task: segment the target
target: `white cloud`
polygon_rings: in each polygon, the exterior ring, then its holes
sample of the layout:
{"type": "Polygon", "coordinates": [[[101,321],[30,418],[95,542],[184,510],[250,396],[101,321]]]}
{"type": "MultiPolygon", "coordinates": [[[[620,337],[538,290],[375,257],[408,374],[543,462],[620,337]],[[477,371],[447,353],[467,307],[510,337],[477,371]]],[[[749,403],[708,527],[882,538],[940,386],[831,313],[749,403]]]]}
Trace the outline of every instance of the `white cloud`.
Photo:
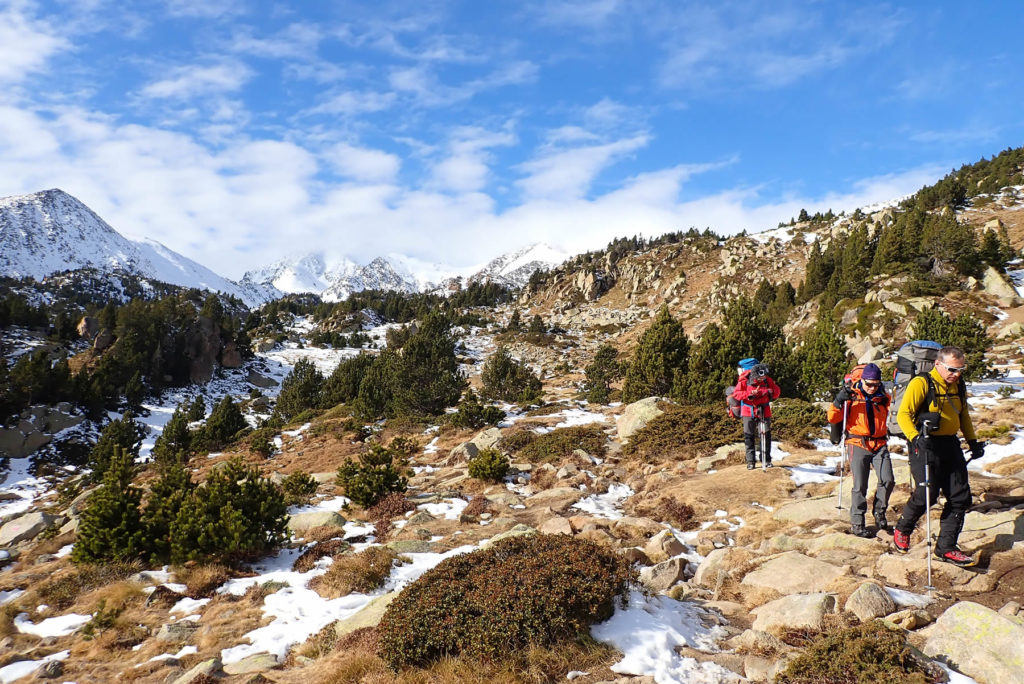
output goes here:
{"type": "Polygon", "coordinates": [[[334,169],[341,175],[358,181],[377,182],[388,182],[393,180],[400,169],[401,161],[397,156],[378,150],[354,146],[346,143],[340,143],[333,146],[322,155],[334,169]]]}
{"type": "Polygon", "coordinates": [[[622,0],[548,0],[538,4],[534,9],[539,15],[542,22],[551,24],[588,27],[596,27],[604,25],[616,14],[623,4],[622,0]]]}
{"type": "Polygon", "coordinates": [[[0,4],[0,84],[20,83],[30,74],[44,69],[49,58],[57,53],[70,47],[68,40],[53,26],[32,16],[29,10],[29,3],[22,0],[9,0],[0,4]]]}
{"type": "Polygon", "coordinates": [[[361,92],[355,91],[344,91],[333,94],[320,104],[308,110],[306,114],[335,114],[345,116],[353,116],[387,110],[393,106],[396,98],[395,93],[388,93],[368,91],[361,92]]]}
{"type": "Polygon", "coordinates": [[[240,14],[244,11],[243,3],[238,0],[165,0],[167,13],[172,16],[194,18],[218,18],[240,14]]]}
{"type": "Polygon", "coordinates": [[[475,192],[483,189],[490,174],[489,164],[491,157],[488,148],[513,145],[518,141],[512,132],[492,132],[474,127],[465,127],[455,131],[450,142],[448,155],[432,169],[431,187],[438,189],[459,192],[475,192]]]}
{"type": "Polygon", "coordinates": [[[468,80],[456,86],[444,85],[429,66],[422,64],[410,67],[396,68],[389,73],[389,83],[394,90],[413,97],[419,104],[429,107],[436,107],[450,105],[471,99],[479,93],[507,86],[529,83],[537,78],[538,70],[536,65],[528,61],[517,61],[500,66],[484,77],[468,80]]]}
{"type": "Polygon", "coordinates": [[[196,96],[214,93],[237,92],[253,75],[252,70],[240,62],[223,62],[210,65],[188,65],[172,68],[167,77],[149,84],[140,91],[141,96],[157,99],[188,99],[196,96]]]}
{"type": "Polygon", "coordinates": [[[569,149],[557,149],[546,152],[537,158],[524,163],[519,167],[529,175],[517,182],[527,200],[538,199],[576,199],[584,196],[597,174],[619,158],[643,147],[650,141],[647,135],[639,135],[609,143],[569,149]]]}
{"type": "Polygon", "coordinates": [[[250,55],[266,59],[292,58],[306,61],[314,58],[323,35],[321,29],[313,23],[299,22],[290,25],[273,37],[255,37],[250,27],[240,29],[229,42],[229,48],[231,52],[250,55]]]}

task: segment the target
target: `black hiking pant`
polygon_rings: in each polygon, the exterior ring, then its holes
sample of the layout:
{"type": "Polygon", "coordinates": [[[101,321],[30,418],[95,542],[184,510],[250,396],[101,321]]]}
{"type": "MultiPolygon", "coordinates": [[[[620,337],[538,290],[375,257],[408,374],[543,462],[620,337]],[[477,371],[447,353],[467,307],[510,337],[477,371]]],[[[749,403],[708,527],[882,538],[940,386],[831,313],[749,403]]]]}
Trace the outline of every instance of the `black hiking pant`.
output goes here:
{"type": "Polygon", "coordinates": [[[853,478],[853,486],[851,494],[850,521],[852,526],[865,526],[865,516],[867,508],[867,493],[869,476],[873,467],[877,477],[876,489],[873,504],[873,513],[876,518],[884,518],[890,496],[895,484],[891,461],[887,446],[881,446],[876,452],[851,444],[848,448],[850,468],[853,478]]]}
{"type": "Polygon", "coordinates": [[[966,511],[972,503],[966,463],[957,436],[936,436],[918,439],[916,444],[909,445],[911,474],[916,485],[896,525],[898,530],[908,535],[914,530],[920,518],[937,500],[940,492],[944,495],[945,501],[940,518],[940,529],[935,551],[940,555],[957,548],[957,541],[963,525],[966,511]],[[926,502],[925,485],[925,462],[927,458],[930,470],[930,501],[926,502]]]}
{"type": "MultiPolygon", "coordinates": [[[[745,447],[745,456],[747,464],[753,464],[757,462],[758,455],[757,454],[759,438],[757,423],[759,418],[751,416],[742,416],[745,447]]],[[[761,418],[765,422],[766,432],[765,455],[766,462],[771,463],[771,418],[761,418]]]]}

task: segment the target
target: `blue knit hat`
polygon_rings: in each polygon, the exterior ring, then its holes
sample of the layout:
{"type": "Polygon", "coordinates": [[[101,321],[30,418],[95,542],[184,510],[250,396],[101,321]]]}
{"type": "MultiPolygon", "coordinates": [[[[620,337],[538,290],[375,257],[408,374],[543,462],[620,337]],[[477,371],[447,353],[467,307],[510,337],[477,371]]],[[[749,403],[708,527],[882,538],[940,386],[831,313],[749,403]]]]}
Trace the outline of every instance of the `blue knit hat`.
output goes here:
{"type": "Polygon", "coordinates": [[[881,381],[881,370],[875,363],[867,363],[863,369],[861,376],[862,380],[877,381],[881,381]]]}

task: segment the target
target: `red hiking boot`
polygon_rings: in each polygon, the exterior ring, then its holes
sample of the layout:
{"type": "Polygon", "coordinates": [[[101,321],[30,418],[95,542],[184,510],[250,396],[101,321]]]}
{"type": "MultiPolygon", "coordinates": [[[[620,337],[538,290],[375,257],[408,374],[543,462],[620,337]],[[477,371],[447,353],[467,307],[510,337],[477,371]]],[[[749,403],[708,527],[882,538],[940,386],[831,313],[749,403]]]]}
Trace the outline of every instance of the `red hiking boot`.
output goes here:
{"type": "Polygon", "coordinates": [[[897,551],[901,553],[907,553],[910,549],[910,537],[908,534],[904,533],[898,529],[894,529],[893,536],[893,542],[897,551]]]}
{"type": "Polygon", "coordinates": [[[954,549],[941,553],[936,550],[935,555],[943,561],[962,567],[971,567],[977,564],[978,560],[964,553],[958,549],[954,549]]]}

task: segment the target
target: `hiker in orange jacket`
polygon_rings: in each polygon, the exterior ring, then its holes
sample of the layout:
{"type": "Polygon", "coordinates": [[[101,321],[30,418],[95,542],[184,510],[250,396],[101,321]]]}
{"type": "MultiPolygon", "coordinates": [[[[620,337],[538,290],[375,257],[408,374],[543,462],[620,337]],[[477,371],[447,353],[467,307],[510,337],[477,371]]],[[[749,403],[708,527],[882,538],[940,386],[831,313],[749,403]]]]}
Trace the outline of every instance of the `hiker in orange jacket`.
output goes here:
{"type": "Polygon", "coordinates": [[[780,396],[780,389],[770,376],[767,364],[759,363],[748,371],[741,373],[733,391],[733,397],[741,402],[741,415],[743,424],[747,469],[754,469],[756,460],[757,420],[762,418],[766,424],[765,467],[772,467],[770,452],[771,444],[770,422],[771,414],[770,402],[780,396]]]}
{"type": "Polygon", "coordinates": [[[832,404],[828,409],[828,421],[833,424],[842,423],[846,412],[846,453],[853,476],[850,511],[851,533],[859,537],[870,538],[876,535],[864,526],[867,504],[866,496],[870,469],[876,470],[877,482],[873,507],[875,525],[880,530],[888,531],[890,527],[886,515],[889,498],[894,487],[894,478],[891,461],[887,446],[887,421],[890,399],[881,382],[881,370],[877,365],[870,363],[863,367],[861,378],[850,387],[845,386],[838,391],[832,404]]]}

